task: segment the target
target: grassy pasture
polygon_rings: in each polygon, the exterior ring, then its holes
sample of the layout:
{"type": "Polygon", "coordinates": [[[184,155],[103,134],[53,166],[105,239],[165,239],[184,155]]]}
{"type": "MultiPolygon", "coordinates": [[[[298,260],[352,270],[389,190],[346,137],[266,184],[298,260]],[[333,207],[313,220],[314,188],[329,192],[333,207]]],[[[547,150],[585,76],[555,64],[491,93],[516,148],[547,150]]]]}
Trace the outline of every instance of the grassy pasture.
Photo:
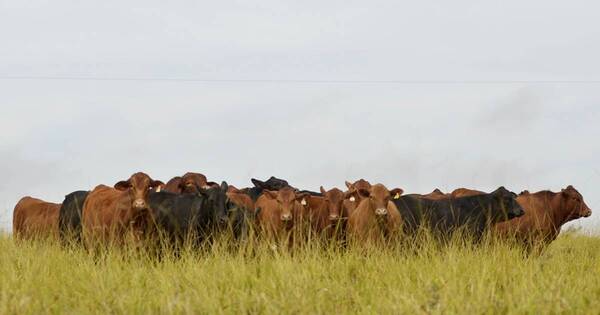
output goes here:
{"type": "Polygon", "coordinates": [[[42,241],[17,242],[7,235],[0,236],[0,314],[27,314],[60,313],[78,314],[97,313],[139,314],[154,313],[217,314],[346,313],[373,314],[516,314],[565,313],[598,314],[600,310],[600,239],[567,232],[540,255],[527,255],[517,247],[501,242],[489,241],[479,246],[470,246],[456,240],[443,247],[428,242],[418,249],[414,247],[329,249],[311,246],[291,252],[260,244],[233,250],[218,240],[214,246],[198,251],[184,251],[178,259],[170,256],[159,259],[143,253],[117,248],[91,253],[79,247],[62,247],[54,242],[42,241]]]}

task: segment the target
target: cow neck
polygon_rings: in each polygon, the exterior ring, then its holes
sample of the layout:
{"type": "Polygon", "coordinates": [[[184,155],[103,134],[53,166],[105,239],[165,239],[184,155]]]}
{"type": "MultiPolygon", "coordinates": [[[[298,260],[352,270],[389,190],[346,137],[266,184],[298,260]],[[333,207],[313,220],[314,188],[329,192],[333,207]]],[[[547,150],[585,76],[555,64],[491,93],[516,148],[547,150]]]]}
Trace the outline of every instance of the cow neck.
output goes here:
{"type": "Polygon", "coordinates": [[[551,223],[553,228],[557,231],[559,231],[562,225],[571,220],[571,216],[572,212],[571,209],[567,209],[566,199],[560,194],[562,193],[558,193],[548,192],[553,196],[550,200],[550,207],[552,221],[551,223]]]}
{"type": "Polygon", "coordinates": [[[556,193],[557,197],[560,198],[560,216],[556,219],[560,220],[555,222],[560,222],[559,224],[559,228],[564,224],[572,220],[579,218],[576,211],[579,209],[572,208],[568,208],[567,204],[567,200],[563,195],[562,197],[562,193],[556,193]]]}

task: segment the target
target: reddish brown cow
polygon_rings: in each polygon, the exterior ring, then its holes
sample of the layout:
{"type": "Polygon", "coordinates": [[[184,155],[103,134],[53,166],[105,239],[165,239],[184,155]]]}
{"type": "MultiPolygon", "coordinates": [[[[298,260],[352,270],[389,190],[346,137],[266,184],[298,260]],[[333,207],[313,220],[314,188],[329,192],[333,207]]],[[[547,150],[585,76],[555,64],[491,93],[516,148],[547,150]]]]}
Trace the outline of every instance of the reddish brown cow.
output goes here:
{"type": "Polygon", "coordinates": [[[351,183],[347,181],[345,183],[348,189],[345,193],[345,198],[343,202],[343,206],[348,215],[352,214],[352,213],[363,199],[368,196],[368,193],[372,185],[367,181],[363,179],[360,179],[354,183],[351,183]]]}
{"type": "Polygon", "coordinates": [[[27,196],[22,198],[17,204],[14,209],[13,216],[13,230],[15,237],[24,239],[52,237],[58,237],[58,217],[61,204],[52,203],[27,196]]]}
{"type": "Polygon", "coordinates": [[[343,205],[345,194],[340,189],[334,188],[328,191],[326,191],[321,185],[320,191],[323,196],[311,196],[307,198],[308,202],[310,222],[314,233],[321,234],[324,232],[329,236],[333,236],[335,232],[336,228],[343,229],[343,225],[341,225],[348,217],[348,213],[343,205]]]}
{"type": "Polygon", "coordinates": [[[261,230],[270,238],[282,236],[282,233],[290,231],[294,224],[302,219],[303,207],[301,203],[309,194],[297,194],[294,189],[287,187],[275,192],[266,189],[258,199],[255,205],[258,224],[261,230]]]}
{"type": "MultiPolygon", "coordinates": [[[[441,200],[451,198],[451,194],[445,194],[440,190],[436,188],[435,190],[430,193],[426,194],[411,194],[406,196],[411,196],[415,197],[428,199],[433,200],[441,200]]],[[[394,199],[398,199],[400,197],[396,195],[394,199]]]]}
{"type": "Polygon", "coordinates": [[[175,177],[168,181],[166,185],[164,190],[169,192],[176,193],[196,193],[200,191],[200,189],[207,189],[211,187],[208,184],[206,176],[202,174],[198,173],[189,172],[180,177],[175,177]]]}
{"type": "Polygon", "coordinates": [[[244,209],[245,210],[249,213],[253,213],[255,209],[255,204],[254,202],[249,195],[238,190],[237,191],[229,189],[229,190],[226,194],[230,201],[239,207],[244,209]]]}
{"type": "Polygon", "coordinates": [[[455,189],[450,195],[451,198],[456,198],[472,196],[481,195],[486,193],[481,191],[464,188],[457,188],[459,189],[455,189]]]}
{"type": "Polygon", "coordinates": [[[527,192],[521,194],[517,197],[517,201],[526,212],[523,216],[504,222],[496,224],[493,229],[496,234],[510,237],[514,236],[528,244],[532,244],[535,242],[541,242],[541,244],[548,244],[557,238],[560,232],[561,226],[570,221],[583,217],[589,217],[592,213],[591,209],[585,203],[582,196],[573,186],[569,185],[566,189],[562,189],[558,194],[550,191],[542,191],[531,194],[527,192]]]}
{"type": "Polygon", "coordinates": [[[122,242],[126,235],[129,233],[135,237],[140,236],[144,228],[149,215],[148,206],[148,194],[150,190],[164,184],[162,182],[154,180],[144,173],[139,172],[134,174],[127,180],[116,183],[113,188],[104,185],[100,185],[90,192],[84,203],[82,211],[82,221],[83,235],[84,239],[88,245],[92,245],[92,241],[99,241],[103,242],[112,241],[122,242]]]}
{"type": "Polygon", "coordinates": [[[181,193],[181,186],[180,188],[181,182],[181,177],[179,176],[175,176],[177,177],[174,177],[167,182],[163,190],[168,192],[175,193],[181,193]]]}
{"type": "Polygon", "coordinates": [[[363,241],[375,241],[380,240],[382,235],[385,237],[393,234],[399,231],[402,221],[400,214],[394,203],[391,201],[394,196],[402,193],[402,189],[397,188],[390,192],[383,184],[376,184],[371,187],[368,194],[350,216],[348,220],[348,236],[352,239],[363,241]]]}

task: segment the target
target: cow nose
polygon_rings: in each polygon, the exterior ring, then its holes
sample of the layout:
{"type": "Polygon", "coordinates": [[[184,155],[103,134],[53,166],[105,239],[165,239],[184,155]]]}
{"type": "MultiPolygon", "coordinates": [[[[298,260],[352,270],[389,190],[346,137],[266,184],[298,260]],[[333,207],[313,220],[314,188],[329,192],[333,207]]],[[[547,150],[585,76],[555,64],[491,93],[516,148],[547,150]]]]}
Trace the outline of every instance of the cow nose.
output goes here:
{"type": "Polygon", "coordinates": [[[329,217],[330,222],[331,221],[335,221],[339,219],[339,215],[335,214],[331,214],[329,217]]]}
{"type": "Polygon", "coordinates": [[[142,199],[136,199],[133,203],[133,207],[136,209],[144,209],[146,208],[146,204],[144,200],[142,199]]]}
{"type": "Polygon", "coordinates": [[[587,211],[585,212],[583,216],[586,217],[588,217],[592,215],[592,211],[591,209],[587,209],[587,211]]]}
{"type": "Polygon", "coordinates": [[[385,208],[377,208],[375,211],[376,215],[381,216],[387,215],[388,213],[387,209],[385,208]]]}
{"type": "Polygon", "coordinates": [[[284,221],[288,221],[292,220],[292,215],[290,214],[282,214],[281,216],[281,220],[284,221]]]}

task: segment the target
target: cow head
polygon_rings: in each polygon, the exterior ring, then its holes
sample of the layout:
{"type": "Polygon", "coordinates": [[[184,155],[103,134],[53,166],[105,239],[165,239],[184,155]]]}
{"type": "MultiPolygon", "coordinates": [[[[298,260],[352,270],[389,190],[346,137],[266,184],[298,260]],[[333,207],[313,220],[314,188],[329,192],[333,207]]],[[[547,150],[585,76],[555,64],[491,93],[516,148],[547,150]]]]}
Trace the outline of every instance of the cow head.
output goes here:
{"type": "Polygon", "coordinates": [[[343,214],[343,209],[344,193],[340,189],[334,188],[328,191],[326,191],[321,185],[320,191],[323,195],[328,212],[328,219],[331,223],[335,223],[343,217],[347,217],[347,214],[343,214]]]}
{"type": "Polygon", "coordinates": [[[494,202],[492,208],[493,213],[501,216],[491,219],[497,220],[502,218],[511,219],[522,216],[525,212],[516,199],[517,195],[513,192],[511,192],[502,186],[490,194],[494,198],[494,202]]]}
{"type": "Polygon", "coordinates": [[[345,210],[349,215],[357,208],[361,201],[369,195],[369,189],[371,188],[371,184],[367,181],[363,179],[361,179],[353,183],[346,181],[345,184],[348,189],[344,194],[344,198],[343,205],[345,210]]]}
{"type": "Polygon", "coordinates": [[[291,187],[286,180],[280,179],[273,176],[272,176],[266,181],[261,181],[257,179],[252,178],[251,180],[255,187],[270,190],[280,190],[286,187],[291,187]]]}
{"type": "Polygon", "coordinates": [[[582,217],[588,217],[592,215],[592,210],[588,207],[584,201],[582,195],[572,186],[570,185],[566,188],[561,190],[561,194],[563,202],[563,208],[570,212],[569,219],[576,219],[582,217]]]}
{"type": "Polygon", "coordinates": [[[386,188],[383,184],[377,184],[372,186],[371,185],[367,199],[365,199],[365,202],[369,202],[371,204],[370,208],[375,210],[375,215],[379,217],[383,217],[388,215],[388,205],[391,200],[397,196],[401,195],[404,191],[400,188],[396,188],[391,191],[386,188]]]}
{"type": "Polygon", "coordinates": [[[132,175],[129,179],[124,181],[120,181],[114,185],[114,188],[121,191],[126,191],[129,195],[132,202],[131,207],[135,210],[143,210],[148,208],[147,196],[149,192],[165,184],[160,181],[151,179],[146,173],[139,172],[132,175]]]}
{"type": "Polygon", "coordinates": [[[228,222],[230,204],[226,195],[228,188],[227,182],[222,182],[220,186],[215,187],[211,187],[207,189],[201,187],[199,193],[207,198],[209,206],[209,209],[213,210],[213,215],[216,222],[220,224],[224,224],[228,222]]]}
{"type": "Polygon", "coordinates": [[[277,202],[280,213],[280,217],[281,221],[286,222],[291,222],[297,209],[299,204],[303,206],[307,204],[306,198],[309,198],[309,194],[305,193],[297,194],[295,190],[289,187],[282,188],[278,191],[264,190],[262,195],[269,199],[274,200],[277,202]]]}
{"type": "Polygon", "coordinates": [[[179,188],[182,193],[196,193],[200,191],[200,189],[205,189],[209,188],[207,185],[207,178],[203,174],[197,173],[193,173],[189,172],[182,176],[179,184],[179,188]]]}
{"type": "Polygon", "coordinates": [[[363,198],[368,196],[371,185],[369,182],[363,179],[359,179],[359,180],[353,183],[351,183],[347,181],[345,183],[348,189],[348,192],[356,194],[360,199],[364,199],[363,198]]]}

